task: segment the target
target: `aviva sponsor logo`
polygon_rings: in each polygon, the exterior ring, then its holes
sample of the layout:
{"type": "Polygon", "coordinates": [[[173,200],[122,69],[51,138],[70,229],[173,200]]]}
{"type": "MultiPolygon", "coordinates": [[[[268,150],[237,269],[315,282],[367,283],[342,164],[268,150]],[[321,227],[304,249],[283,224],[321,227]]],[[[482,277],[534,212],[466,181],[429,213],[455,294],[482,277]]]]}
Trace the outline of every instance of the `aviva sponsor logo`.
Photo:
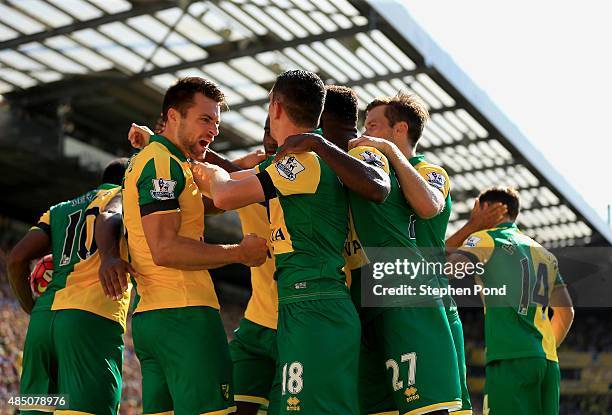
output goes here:
{"type": "Polygon", "coordinates": [[[408,388],[407,388],[404,393],[406,397],[406,401],[409,402],[415,401],[419,399],[420,399],[417,388],[413,386],[412,386],[408,388]]]}
{"type": "Polygon", "coordinates": [[[276,228],[271,231],[271,234],[270,241],[273,242],[281,240],[286,240],[285,236],[281,228],[276,228]]]}
{"type": "Polygon", "coordinates": [[[301,409],[299,405],[300,401],[297,397],[293,396],[291,396],[287,401],[287,411],[300,411],[300,409],[301,409]]]}

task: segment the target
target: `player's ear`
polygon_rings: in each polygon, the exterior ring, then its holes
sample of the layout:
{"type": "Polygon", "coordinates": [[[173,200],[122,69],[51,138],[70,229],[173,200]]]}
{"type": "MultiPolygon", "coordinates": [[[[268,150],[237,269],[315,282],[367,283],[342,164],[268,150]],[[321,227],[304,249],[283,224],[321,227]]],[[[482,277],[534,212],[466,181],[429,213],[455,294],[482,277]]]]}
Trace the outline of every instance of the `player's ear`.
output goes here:
{"type": "Polygon", "coordinates": [[[270,104],[270,117],[276,120],[280,118],[284,110],[281,103],[277,100],[273,99],[270,104]]]}
{"type": "Polygon", "coordinates": [[[394,132],[396,136],[404,138],[408,138],[409,128],[409,127],[408,123],[404,121],[401,121],[396,123],[393,127],[394,132]]]}
{"type": "Polygon", "coordinates": [[[167,119],[169,120],[173,120],[171,121],[176,122],[179,115],[179,112],[174,108],[169,108],[168,110],[167,119]]]}

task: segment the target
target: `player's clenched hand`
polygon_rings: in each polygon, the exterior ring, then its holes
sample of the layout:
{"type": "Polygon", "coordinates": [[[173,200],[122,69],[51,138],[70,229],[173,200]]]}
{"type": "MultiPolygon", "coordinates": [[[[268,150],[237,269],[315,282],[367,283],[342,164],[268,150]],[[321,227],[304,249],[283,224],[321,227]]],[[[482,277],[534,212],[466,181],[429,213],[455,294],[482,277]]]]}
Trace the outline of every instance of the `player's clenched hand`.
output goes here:
{"type": "Polygon", "coordinates": [[[498,224],[499,224],[507,212],[507,208],[505,204],[501,203],[496,203],[488,204],[485,207],[481,206],[478,199],[476,200],[469,219],[469,224],[473,231],[478,231],[492,228],[498,224]]]}
{"type": "Polygon", "coordinates": [[[136,272],[130,264],[117,257],[111,257],[103,256],[101,259],[101,264],[99,270],[99,278],[104,292],[107,297],[119,301],[128,287],[127,272],[136,276],[136,272]]]}
{"type": "Polygon", "coordinates": [[[243,169],[249,169],[253,168],[260,163],[266,159],[266,154],[263,149],[258,149],[251,152],[239,158],[232,161],[236,165],[243,169]]]}
{"type": "Polygon", "coordinates": [[[150,138],[154,133],[147,127],[138,125],[133,122],[128,133],[128,139],[132,147],[140,149],[145,147],[149,142],[150,138]]]}
{"type": "Polygon", "coordinates": [[[283,145],[279,148],[273,162],[281,160],[285,155],[289,154],[302,153],[311,151],[325,139],[318,134],[310,133],[305,133],[303,134],[289,136],[283,145]]]}
{"type": "Polygon", "coordinates": [[[381,151],[384,155],[388,157],[391,149],[391,143],[388,141],[381,138],[373,137],[371,136],[363,135],[360,137],[349,141],[349,149],[351,149],[360,146],[366,146],[373,147],[381,151]]]}
{"type": "Polygon", "coordinates": [[[194,180],[200,191],[206,195],[210,195],[210,177],[216,169],[220,169],[220,167],[206,162],[192,161],[190,167],[194,177],[194,180]]]}
{"type": "Polygon", "coordinates": [[[266,240],[251,233],[244,236],[244,237],[239,246],[242,257],[241,263],[251,267],[262,265],[266,260],[268,256],[268,249],[266,240]]]}

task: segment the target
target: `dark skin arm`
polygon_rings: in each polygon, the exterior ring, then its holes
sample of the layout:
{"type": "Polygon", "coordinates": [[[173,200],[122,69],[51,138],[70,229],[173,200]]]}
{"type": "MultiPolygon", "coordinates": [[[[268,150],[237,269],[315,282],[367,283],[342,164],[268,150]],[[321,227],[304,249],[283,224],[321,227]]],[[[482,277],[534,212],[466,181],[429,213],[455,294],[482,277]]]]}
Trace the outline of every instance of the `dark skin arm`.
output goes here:
{"type": "Polygon", "coordinates": [[[230,173],[237,171],[244,169],[241,167],[210,149],[208,149],[205,156],[204,161],[218,166],[230,173]]]}
{"type": "Polygon", "coordinates": [[[105,209],[96,219],[94,231],[95,238],[99,253],[101,262],[99,270],[99,278],[104,292],[107,297],[117,300],[121,298],[128,287],[128,281],[127,276],[128,272],[134,276],[135,271],[130,264],[120,258],[120,240],[122,228],[122,219],[121,215],[122,211],[121,196],[117,195],[106,205],[105,209]]]}
{"type": "Polygon", "coordinates": [[[11,287],[21,306],[26,313],[30,314],[34,305],[34,301],[29,283],[29,279],[30,269],[29,265],[32,260],[39,258],[49,253],[51,248],[51,241],[47,233],[39,229],[33,229],[28,232],[15,246],[11,251],[7,260],[7,267],[9,280],[11,287]]]}
{"type": "Polygon", "coordinates": [[[278,151],[274,161],[282,159],[286,154],[313,151],[323,159],[337,175],[347,188],[366,199],[378,203],[384,202],[389,194],[390,190],[390,180],[388,176],[366,163],[351,156],[318,134],[301,134],[289,137],[278,151]]]}

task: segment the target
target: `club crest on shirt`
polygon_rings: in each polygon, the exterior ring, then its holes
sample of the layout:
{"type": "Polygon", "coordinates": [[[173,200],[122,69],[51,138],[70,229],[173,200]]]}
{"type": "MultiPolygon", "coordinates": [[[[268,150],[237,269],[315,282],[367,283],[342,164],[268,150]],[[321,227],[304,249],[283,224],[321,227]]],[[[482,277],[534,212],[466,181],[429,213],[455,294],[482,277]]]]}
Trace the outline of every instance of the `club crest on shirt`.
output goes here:
{"type": "Polygon", "coordinates": [[[445,176],[437,172],[433,171],[428,173],[427,172],[427,176],[429,184],[439,189],[443,189],[445,185],[446,180],[445,176]]]}
{"type": "Polygon", "coordinates": [[[384,167],[384,164],[382,160],[381,156],[373,152],[367,150],[359,154],[362,158],[365,163],[373,165],[377,167],[384,167]]]}
{"type": "Polygon", "coordinates": [[[177,183],[176,181],[159,178],[159,179],[152,179],[153,188],[150,193],[153,198],[159,200],[164,200],[175,199],[174,190],[177,183]]]}
{"type": "Polygon", "coordinates": [[[282,160],[276,163],[276,168],[282,177],[291,181],[294,181],[299,173],[305,170],[305,167],[293,156],[285,156],[282,160]]]}
{"type": "Polygon", "coordinates": [[[478,242],[482,241],[480,240],[482,239],[474,236],[470,236],[465,242],[465,246],[470,247],[476,247],[478,243],[478,242]]]}

